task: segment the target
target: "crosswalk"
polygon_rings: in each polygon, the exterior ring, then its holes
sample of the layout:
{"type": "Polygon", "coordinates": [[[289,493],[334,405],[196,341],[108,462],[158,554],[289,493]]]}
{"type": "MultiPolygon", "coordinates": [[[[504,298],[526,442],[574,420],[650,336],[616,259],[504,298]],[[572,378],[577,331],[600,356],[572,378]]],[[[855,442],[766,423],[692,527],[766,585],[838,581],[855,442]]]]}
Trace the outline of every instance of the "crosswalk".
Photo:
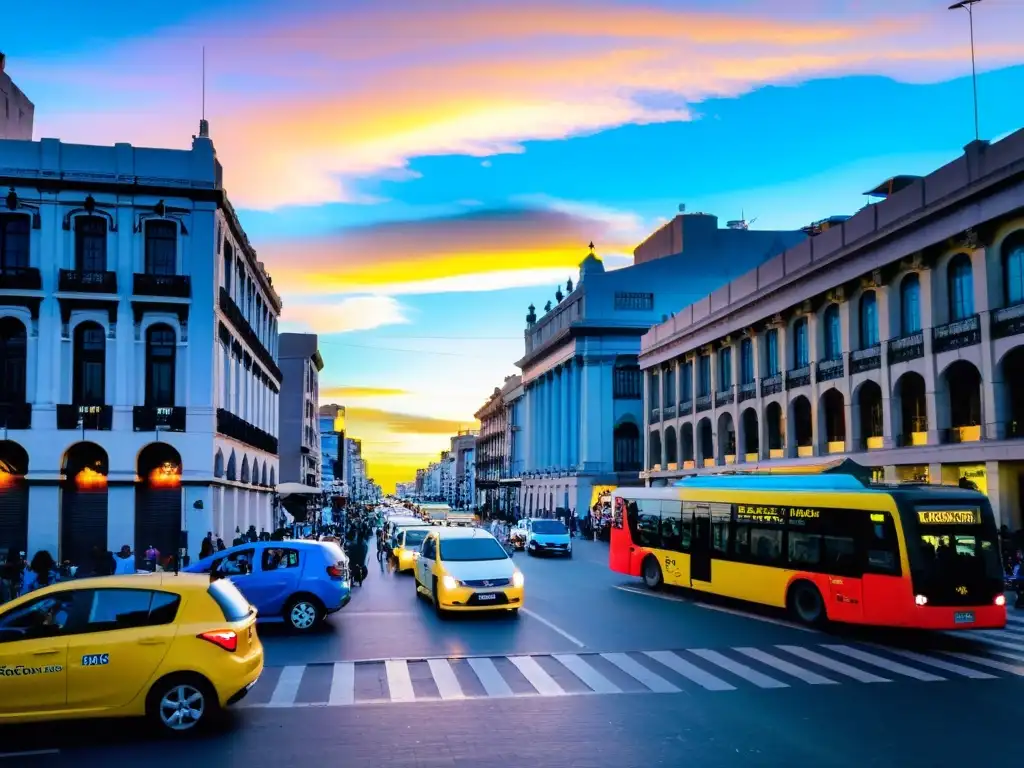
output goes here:
{"type": "Polygon", "coordinates": [[[1024,655],[1016,661],[1006,653],[996,657],[982,651],[934,650],[923,652],[866,643],[830,643],[626,652],[551,654],[410,659],[271,667],[240,707],[286,708],[479,699],[642,693],[720,692],[850,684],[886,684],[902,681],[934,683],[957,679],[988,680],[999,678],[1024,678],[1024,655]]]}
{"type": "Polygon", "coordinates": [[[942,633],[947,637],[968,642],[975,646],[983,646],[986,652],[1007,659],[1012,659],[1018,662],[1024,662],[1024,620],[1018,611],[1010,610],[1007,617],[1007,626],[1002,630],[954,631],[942,633]]]}

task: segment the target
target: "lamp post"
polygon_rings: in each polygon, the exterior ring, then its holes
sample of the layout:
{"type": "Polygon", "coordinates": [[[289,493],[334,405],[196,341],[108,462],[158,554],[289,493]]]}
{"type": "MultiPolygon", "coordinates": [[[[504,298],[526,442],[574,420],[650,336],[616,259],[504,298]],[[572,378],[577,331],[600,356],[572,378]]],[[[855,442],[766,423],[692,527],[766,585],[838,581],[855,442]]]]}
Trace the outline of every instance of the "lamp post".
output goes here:
{"type": "Polygon", "coordinates": [[[974,115],[974,119],[976,140],[980,140],[977,84],[976,71],[975,50],[973,28],[973,6],[982,0],[961,0],[949,6],[949,10],[956,10],[963,9],[967,10],[969,18],[970,42],[971,50],[972,82],[974,115]]]}

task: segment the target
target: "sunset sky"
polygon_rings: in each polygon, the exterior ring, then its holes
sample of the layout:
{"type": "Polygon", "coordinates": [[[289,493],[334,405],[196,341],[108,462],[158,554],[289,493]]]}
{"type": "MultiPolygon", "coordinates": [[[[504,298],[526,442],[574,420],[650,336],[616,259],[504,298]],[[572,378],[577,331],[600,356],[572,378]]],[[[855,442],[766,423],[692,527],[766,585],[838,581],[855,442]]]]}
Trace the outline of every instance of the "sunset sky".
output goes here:
{"type": "MultiPolygon", "coordinates": [[[[896,173],[925,173],[955,157],[973,136],[967,15],[932,0],[570,0],[546,2],[487,0],[208,1],[201,3],[107,0],[102,7],[59,0],[19,4],[0,37],[10,73],[36,104],[36,136],[84,143],[187,147],[201,117],[201,49],[206,46],[206,111],[230,196],[285,302],[282,329],[317,331],[325,364],[320,399],[347,405],[349,433],[362,438],[372,474],[388,490],[438,453],[521,358],[527,304],[543,305],[576,269],[591,239],[610,264],[626,264],[633,247],[683,204],[727,218],[756,219],[753,228],[794,229],[830,215],[853,213],[866,202],[861,193],[896,173]]],[[[1024,125],[1024,2],[984,0],[975,11],[982,138],[995,139],[1024,125]]]]}

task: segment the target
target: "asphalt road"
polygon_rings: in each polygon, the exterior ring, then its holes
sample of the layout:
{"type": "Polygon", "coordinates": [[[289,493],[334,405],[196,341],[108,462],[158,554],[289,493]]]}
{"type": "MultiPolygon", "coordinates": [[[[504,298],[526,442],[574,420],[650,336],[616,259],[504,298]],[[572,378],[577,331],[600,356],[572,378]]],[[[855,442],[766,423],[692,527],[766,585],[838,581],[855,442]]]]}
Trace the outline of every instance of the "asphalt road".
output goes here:
{"type": "Polygon", "coordinates": [[[220,731],[182,743],[150,741],[135,724],[72,724],[43,728],[0,729],[0,768],[143,764],[150,768],[197,762],[219,768],[312,765],[490,768],[500,766],[780,766],[898,766],[902,768],[1017,764],[1019,703],[1024,687],[1024,616],[1014,615],[1007,631],[959,637],[854,631],[819,633],[791,626],[783,616],[722,602],[694,602],[684,594],[652,594],[607,569],[607,545],[579,541],[572,561],[515,557],[526,576],[527,604],[519,618],[474,616],[439,620],[426,601],[416,598],[411,577],[371,571],[370,578],[323,633],[295,638],[270,625],[262,629],[269,669],[220,731]]]}

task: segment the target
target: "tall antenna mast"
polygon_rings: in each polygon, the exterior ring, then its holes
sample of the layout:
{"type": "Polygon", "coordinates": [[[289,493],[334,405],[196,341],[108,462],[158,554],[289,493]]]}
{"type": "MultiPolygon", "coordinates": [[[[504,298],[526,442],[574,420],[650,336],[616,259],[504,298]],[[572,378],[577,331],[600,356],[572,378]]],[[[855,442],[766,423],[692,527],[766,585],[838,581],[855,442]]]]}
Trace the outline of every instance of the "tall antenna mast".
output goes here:
{"type": "Polygon", "coordinates": [[[205,138],[209,138],[209,126],[205,116],[206,88],[206,67],[205,44],[202,48],[202,75],[201,118],[199,135],[205,138]]]}

